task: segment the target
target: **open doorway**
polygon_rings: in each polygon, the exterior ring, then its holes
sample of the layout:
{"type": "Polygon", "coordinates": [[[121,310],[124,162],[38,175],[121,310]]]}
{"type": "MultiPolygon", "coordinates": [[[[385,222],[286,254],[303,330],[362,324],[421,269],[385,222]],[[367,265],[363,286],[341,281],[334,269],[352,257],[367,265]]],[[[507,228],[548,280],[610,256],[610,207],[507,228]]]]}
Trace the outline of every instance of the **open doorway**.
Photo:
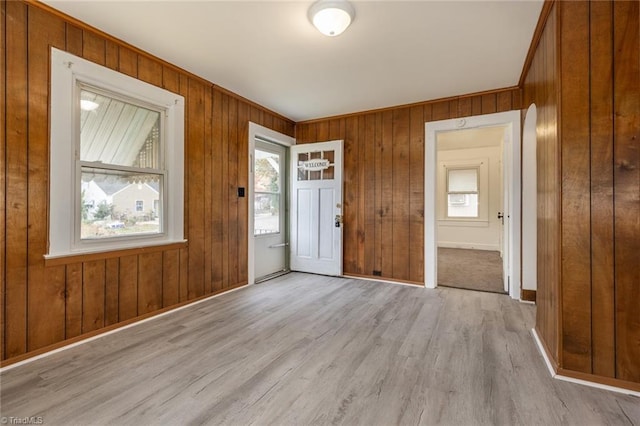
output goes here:
{"type": "Polygon", "coordinates": [[[505,294],[508,289],[505,279],[505,252],[504,199],[503,144],[506,126],[487,127],[444,131],[436,134],[437,160],[436,193],[438,285],[505,294]]]}
{"type": "Polygon", "coordinates": [[[521,290],[520,275],[521,253],[520,249],[521,227],[521,204],[520,127],[520,110],[499,113],[431,122],[425,124],[425,269],[425,288],[435,288],[438,284],[438,258],[437,251],[438,243],[437,196],[437,135],[443,132],[464,129],[471,129],[502,126],[504,130],[503,149],[503,169],[505,186],[504,191],[503,211],[504,227],[503,248],[504,284],[511,298],[520,299],[521,290]]]}

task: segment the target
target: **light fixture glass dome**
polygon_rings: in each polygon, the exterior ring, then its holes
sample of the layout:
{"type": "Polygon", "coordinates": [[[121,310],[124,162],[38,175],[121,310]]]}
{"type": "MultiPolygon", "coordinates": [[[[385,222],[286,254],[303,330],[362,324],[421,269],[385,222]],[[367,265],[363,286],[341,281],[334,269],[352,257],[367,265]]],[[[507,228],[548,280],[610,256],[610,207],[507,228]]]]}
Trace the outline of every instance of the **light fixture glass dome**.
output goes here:
{"type": "Polygon", "coordinates": [[[310,7],[309,12],[309,17],[314,26],[323,34],[329,36],[336,36],[344,32],[354,19],[355,15],[355,11],[352,5],[347,0],[319,0],[310,7]]]}

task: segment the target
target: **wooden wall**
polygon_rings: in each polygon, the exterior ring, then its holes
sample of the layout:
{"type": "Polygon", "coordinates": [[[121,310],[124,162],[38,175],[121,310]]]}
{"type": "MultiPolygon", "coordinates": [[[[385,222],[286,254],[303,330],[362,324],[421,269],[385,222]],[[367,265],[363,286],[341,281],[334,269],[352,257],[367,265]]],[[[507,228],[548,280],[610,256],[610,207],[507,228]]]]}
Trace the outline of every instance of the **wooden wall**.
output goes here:
{"type": "Polygon", "coordinates": [[[2,198],[2,237],[0,246],[2,312],[0,359],[17,359],[22,355],[81,336],[86,336],[185,302],[247,283],[247,198],[237,198],[237,187],[248,187],[247,144],[249,120],[289,135],[294,136],[294,123],[186,72],[36,3],[2,1],[2,57],[3,64],[2,97],[2,143],[0,147],[2,198]],[[186,101],[185,152],[185,232],[188,244],[74,257],[46,262],[42,256],[47,253],[49,146],[48,123],[49,97],[49,51],[50,45],[184,96],[186,101]]]}
{"type": "Polygon", "coordinates": [[[525,108],[532,101],[546,113],[538,116],[539,200],[543,202],[539,214],[539,258],[543,260],[540,264],[538,290],[539,298],[537,328],[558,365],[561,373],[640,389],[640,270],[640,105],[640,17],[639,2],[556,2],[524,85],[525,108]]]}
{"type": "Polygon", "coordinates": [[[424,122],[507,111],[521,108],[520,91],[517,87],[473,95],[463,96],[405,106],[305,122],[297,124],[297,143],[308,143],[339,139],[344,139],[344,249],[343,268],[345,274],[372,278],[381,277],[385,279],[424,285],[424,122]]]}
{"type": "Polygon", "coordinates": [[[557,28],[556,7],[554,4],[551,9],[542,11],[549,14],[540,36],[539,42],[523,84],[523,108],[527,109],[532,103],[536,103],[537,111],[537,235],[538,254],[536,303],[537,307],[536,328],[545,343],[552,358],[557,361],[559,357],[559,347],[558,343],[560,314],[559,310],[560,296],[560,206],[561,182],[559,170],[560,160],[560,148],[557,122],[559,99],[558,93],[557,28]]]}

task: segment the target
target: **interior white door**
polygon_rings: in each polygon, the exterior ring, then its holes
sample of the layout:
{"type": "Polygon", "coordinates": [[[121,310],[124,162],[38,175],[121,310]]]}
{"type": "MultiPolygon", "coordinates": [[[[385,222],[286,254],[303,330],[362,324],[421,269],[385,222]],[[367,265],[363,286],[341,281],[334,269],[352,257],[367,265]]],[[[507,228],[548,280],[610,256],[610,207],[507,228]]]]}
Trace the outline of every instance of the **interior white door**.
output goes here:
{"type": "Polygon", "coordinates": [[[254,193],[254,222],[253,226],[255,258],[254,266],[255,280],[259,281],[276,274],[288,271],[287,262],[287,255],[288,251],[286,209],[287,161],[286,148],[280,145],[256,139],[253,159],[254,193]]]}
{"type": "Polygon", "coordinates": [[[319,143],[291,146],[291,234],[290,266],[292,270],[297,271],[339,276],[342,275],[342,203],[343,141],[332,141],[319,143]]]}

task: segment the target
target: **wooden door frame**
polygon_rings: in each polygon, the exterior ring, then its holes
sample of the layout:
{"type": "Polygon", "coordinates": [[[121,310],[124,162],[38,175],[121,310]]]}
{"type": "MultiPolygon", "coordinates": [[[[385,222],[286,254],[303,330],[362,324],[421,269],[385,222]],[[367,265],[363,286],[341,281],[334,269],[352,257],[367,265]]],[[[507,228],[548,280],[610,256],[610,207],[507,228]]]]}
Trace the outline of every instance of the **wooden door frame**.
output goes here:
{"type": "Polygon", "coordinates": [[[503,142],[504,149],[509,149],[510,163],[503,165],[503,170],[509,174],[508,180],[510,197],[508,209],[510,224],[508,245],[509,249],[510,281],[509,295],[515,299],[520,299],[521,285],[520,269],[521,259],[520,241],[521,237],[521,167],[520,163],[521,151],[521,114],[519,110],[515,110],[506,112],[429,122],[425,123],[425,173],[424,248],[425,288],[437,288],[437,225],[436,214],[437,154],[436,137],[438,132],[495,126],[508,126],[507,135],[511,137],[503,142]]]}
{"type": "MultiPolygon", "coordinates": [[[[248,188],[247,192],[248,214],[248,243],[248,285],[255,284],[255,248],[253,231],[254,221],[254,206],[253,202],[254,196],[254,172],[253,167],[256,137],[286,147],[288,151],[288,148],[296,144],[296,139],[249,121],[248,142],[248,188]]],[[[287,182],[287,189],[289,185],[287,182]]]]}

